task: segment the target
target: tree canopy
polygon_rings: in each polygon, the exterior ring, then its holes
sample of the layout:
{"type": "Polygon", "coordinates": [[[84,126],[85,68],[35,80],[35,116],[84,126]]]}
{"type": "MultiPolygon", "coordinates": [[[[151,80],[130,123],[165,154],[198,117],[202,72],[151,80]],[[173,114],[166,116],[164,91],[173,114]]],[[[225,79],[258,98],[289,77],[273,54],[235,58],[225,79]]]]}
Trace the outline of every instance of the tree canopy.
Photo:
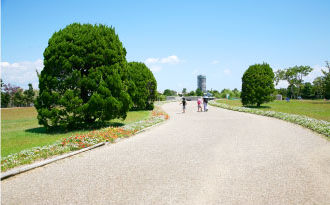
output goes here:
{"type": "Polygon", "coordinates": [[[126,118],[126,112],[130,109],[132,102],[127,90],[128,89],[127,72],[126,51],[116,33],[114,28],[99,24],[97,25],[73,23],[65,28],[54,33],[49,40],[48,45],[44,52],[44,67],[39,76],[39,84],[40,94],[36,101],[36,106],[38,113],[38,119],[39,123],[47,127],[54,126],[75,127],[81,123],[108,120],[116,118],[126,118]]]}
{"type": "Polygon", "coordinates": [[[167,89],[165,89],[163,95],[168,96],[173,96],[177,95],[177,92],[173,90],[167,89]]]}
{"type": "Polygon", "coordinates": [[[185,95],[187,93],[187,89],[185,88],[183,88],[182,93],[182,95],[185,95]]]}
{"type": "Polygon", "coordinates": [[[292,99],[294,96],[294,89],[293,91],[294,86],[298,88],[297,90],[296,97],[300,96],[301,92],[300,94],[301,87],[303,84],[303,77],[307,76],[313,69],[309,66],[295,66],[293,67],[287,68],[283,70],[280,69],[275,72],[275,78],[276,86],[280,80],[284,80],[287,81],[290,86],[291,90],[290,93],[292,99]]]}
{"type": "Polygon", "coordinates": [[[201,89],[199,88],[197,88],[195,92],[196,96],[203,96],[203,93],[201,89]]]}
{"type": "Polygon", "coordinates": [[[301,97],[304,99],[311,99],[312,97],[312,84],[308,82],[307,82],[303,84],[303,87],[301,93],[301,97]]]}
{"type": "Polygon", "coordinates": [[[27,106],[31,106],[30,105],[34,100],[35,93],[33,89],[33,87],[31,83],[29,83],[28,86],[29,88],[23,92],[25,96],[25,99],[27,106]]]}
{"type": "Polygon", "coordinates": [[[270,95],[275,91],[274,86],[274,74],[272,68],[266,63],[258,64],[252,65],[247,69],[243,75],[242,80],[242,89],[241,93],[242,103],[244,106],[249,105],[255,105],[259,106],[263,103],[269,102],[275,99],[270,95]]]}
{"type": "Polygon", "coordinates": [[[324,78],[324,96],[326,99],[330,99],[330,65],[328,61],[326,61],[326,68],[329,70],[322,70],[322,71],[324,75],[323,80],[324,78]]]}
{"type": "Polygon", "coordinates": [[[133,102],[133,108],[138,110],[153,109],[153,103],[156,99],[157,93],[157,83],[154,77],[152,72],[150,70],[144,63],[136,62],[132,62],[128,63],[128,70],[129,80],[132,81],[130,85],[129,92],[133,102]]]}

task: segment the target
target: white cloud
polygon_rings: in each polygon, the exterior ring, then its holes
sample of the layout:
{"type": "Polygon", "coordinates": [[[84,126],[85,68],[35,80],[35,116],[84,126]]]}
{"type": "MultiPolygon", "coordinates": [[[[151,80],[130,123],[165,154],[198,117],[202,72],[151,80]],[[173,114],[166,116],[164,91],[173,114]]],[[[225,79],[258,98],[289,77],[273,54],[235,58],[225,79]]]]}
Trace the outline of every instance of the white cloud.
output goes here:
{"type": "Polygon", "coordinates": [[[171,56],[170,56],[162,58],[148,58],[145,60],[145,64],[149,67],[152,72],[157,72],[161,70],[163,64],[175,64],[181,62],[182,62],[177,56],[173,55],[171,56]]]}
{"type": "Polygon", "coordinates": [[[304,82],[310,82],[312,83],[316,77],[322,76],[324,75],[321,70],[324,69],[322,70],[326,70],[328,69],[324,66],[314,65],[316,66],[312,66],[313,70],[310,74],[309,72],[309,75],[305,77],[303,77],[304,82]]]}
{"type": "Polygon", "coordinates": [[[214,60],[213,62],[212,60],[212,64],[218,64],[220,62],[218,60],[214,60]]]}
{"type": "Polygon", "coordinates": [[[150,58],[146,59],[145,63],[147,64],[151,64],[158,63],[159,62],[159,58],[150,58]]]}
{"type": "Polygon", "coordinates": [[[280,80],[277,86],[275,84],[275,86],[277,89],[282,88],[287,88],[289,84],[287,83],[289,82],[285,81],[281,80],[281,82],[280,80]]]}
{"type": "Polygon", "coordinates": [[[157,72],[161,70],[163,68],[161,66],[157,65],[152,65],[151,64],[150,69],[152,72],[157,72]]]}
{"type": "Polygon", "coordinates": [[[36,88],[38,87],[38,78],[36,72],[37,69],[40,73],[44,66],[43,64],[43,60],[41,59],[37,59],[36,61],[32,62],[31,61],[17,62],[11,64],[8,62],[1,62],[1,76],[4,82],[5,83],[9,83],[23,88],[27,88],[28,87],[28,83],[32,83],[33,87],[36,88]]]}
{"type": "Polygon", "coordinates": [[[149,58],[145,60],[145,64],[173,64],[181,62],[181,61],[177,56],[173,55],[171,56],[166,57],[159,59],[161,58],[149,58]]]}
{"type": "Polygon", "coordinates": [[[8,67],[11,65],[7,62],[0,62],[1,68],[8,67]]]}
{"type": "Polygon", "coordinates": [[[225,69],[224,71],[223,69],[223,73],[226,75],[230,75],[231,71],[229,69],[225,69]]]}
{"type": "Polygon", "coordinates": [[[169,57],[162,58],[160,62],[162,63],[166,63],[173,64],[180,62],[179,58],[177,56],[173,55],[171,56],[167,56],[169,57]]]}

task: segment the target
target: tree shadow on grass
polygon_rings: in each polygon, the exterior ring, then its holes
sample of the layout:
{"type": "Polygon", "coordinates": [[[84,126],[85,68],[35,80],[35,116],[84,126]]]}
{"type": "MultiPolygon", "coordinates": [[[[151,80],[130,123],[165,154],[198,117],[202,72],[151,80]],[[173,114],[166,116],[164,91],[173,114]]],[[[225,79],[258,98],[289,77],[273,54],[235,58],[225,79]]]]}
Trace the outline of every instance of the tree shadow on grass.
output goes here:
{"type": "Polygon", "coordinates": [[[96,122],[92,123],[86,123],[82,124],[75,128],[64,128],[59,126],[50,128],[48,129],[45,127],[39,127],[27,129],[26,128],[25,132],[40,134],[47,134],[51,135],[60,134],[64,134],[72,132],[85,131],[89,131],[98,130],[103,128],[112,127],[121,127],[125,125],[124,123],[116,122],[96,122]]]}
{"type": "Polygon", "coordinates": [[[325,101],[323,102],[317,101],[315,102],[309,102],[312,104],[330,104],[330,101],[325,101]]]}
{"type": "Polygon", "coordinates": [[[272,107],[268,106],[258,106],[260,107],[256,106],[243,106],[247,108],[260,109],[269,109],[272,107]]]}

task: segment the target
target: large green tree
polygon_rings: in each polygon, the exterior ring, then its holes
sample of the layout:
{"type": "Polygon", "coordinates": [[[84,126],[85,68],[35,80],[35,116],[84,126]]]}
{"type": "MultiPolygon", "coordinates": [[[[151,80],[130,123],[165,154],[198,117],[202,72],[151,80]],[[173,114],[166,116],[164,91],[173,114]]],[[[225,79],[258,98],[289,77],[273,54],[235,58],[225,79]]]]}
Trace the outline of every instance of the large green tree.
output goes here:
{"type": "Polygon", "coordinates": [[[96,121],[103,121],[118,118],[126,118],[127,112],[130,108],[132,103],[131,99],[127,91],[128,87],[127,72],[126,51],[116,33],[114,28],[99,24],[97,25],[73,23],[65,28],[54,33],[48,42],[48,46],[44,52],[44,68],[39,76],[39,86],[40,92],[35,105],[38,112],[38,119],[39,123],[47,127],[54,126],[75,127],[83,123],[90,123],[96,121]]]}
{"type": "Polygon", "coordinates": [[[322,71],[324,75],[324,96],[326,99],[330,99],[330,65],[328,61],[326,61],[326,68],[329,70],[323,70],[322,68],[322,71]]]}
{"type": "Polygon", "coordinates": [[[128,63],[128,71],[129,79],[132,81],[130,86],[129,93],[131,96],[133,103],[133,108],[139,110],[146,110],[144,109],[150,110],[154,107],[153,103],[156,99],[157,93],[157,83],[154,77],[152,72],[150,70],[144,63],[136,62],[132,62],[128,63]]]}
{"type": "Polygon", "coordinates": [[[275,91],[274,86],[274,74],[272,68],[266,63],[258,64],[252,65],[247,69],[243,75],[242,80],[242,91],[241,93],[242,103],[244,106],[249,105],[255,105],[255,104],[259,107],[262,103],[271,102],[274,98],[270,95],[275,91]]]}

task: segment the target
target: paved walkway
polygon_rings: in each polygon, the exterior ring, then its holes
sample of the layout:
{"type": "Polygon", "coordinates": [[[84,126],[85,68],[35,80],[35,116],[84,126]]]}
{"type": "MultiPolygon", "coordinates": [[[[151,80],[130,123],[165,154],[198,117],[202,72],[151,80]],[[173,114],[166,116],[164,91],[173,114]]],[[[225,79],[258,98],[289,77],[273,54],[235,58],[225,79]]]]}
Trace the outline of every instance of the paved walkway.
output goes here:
{"type": "Polygon", "coordinates": [[[177,103],[164,104],[163,108],[170,114],[171,118],[168,122],[138,135],[115,144],[99,148],[16,176],[2,181],[2,204],[186,204],[330,204],[330,141],[319,135],[297,125],[271,118],[210,107],[209,112],[203,113],[197,112],[196,102],[188,102],[187,114],[181,114],[181,106],[177,103]]]}

